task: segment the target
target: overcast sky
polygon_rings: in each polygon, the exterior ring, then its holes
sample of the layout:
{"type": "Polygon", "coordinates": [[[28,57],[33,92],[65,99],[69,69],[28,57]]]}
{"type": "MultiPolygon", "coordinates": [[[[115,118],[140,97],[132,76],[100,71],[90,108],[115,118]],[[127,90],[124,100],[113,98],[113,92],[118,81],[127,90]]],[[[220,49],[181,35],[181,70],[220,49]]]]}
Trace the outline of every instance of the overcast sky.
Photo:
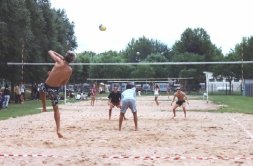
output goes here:
{"type": "Polygon", "coordinates": [[[140,37],[144,36],[150,39],[158,40],[171,48],[175,41],[180,40],[180,37],[186,28],[204,28],[209,35],[213,44],[222,49],[223,53],[227,54],[236,44],[241,42],[243,37],[248,37],[253,36],[253,24],[252,20],[253,12],[252,8],[253,4],[253,0],[51,0],[52,7],[65,10],[68,18],[75,23],[75,35],[77,38],[78,47],[75,51],[78,53],[85,51],[92,51],[98,53],[110,50],[119,51],[125,49],[132,38],[138,39],[140,37]],[[104,24],[108,29],[103,32],[98,30],[99,24],[104,24]]]}

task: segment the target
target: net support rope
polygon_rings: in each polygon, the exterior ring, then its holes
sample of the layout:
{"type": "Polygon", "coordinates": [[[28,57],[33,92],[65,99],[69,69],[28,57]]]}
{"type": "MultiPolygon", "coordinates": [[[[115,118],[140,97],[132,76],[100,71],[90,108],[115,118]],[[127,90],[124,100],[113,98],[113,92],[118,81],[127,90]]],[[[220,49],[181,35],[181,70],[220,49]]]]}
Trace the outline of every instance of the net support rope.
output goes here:
{"type": "MultiPolygon", "coordinates": [[[[213,62],[151,62],[127,63],[70,63],[70,65],[90,65],[96,66],[99,65],[113,65],[117,66],[124,65],[124,66],[131,65],[197,65],[220,64],[252,64],[253,62],[253,61],[224,61],[220,62],[217,61],[213,62]]],[[[28,65],[26,66],[33,65],[54,65],[54,63],[30,63],[26,62],[24,63],[16,62],[7,62],[7,65],[28,65]]]]}

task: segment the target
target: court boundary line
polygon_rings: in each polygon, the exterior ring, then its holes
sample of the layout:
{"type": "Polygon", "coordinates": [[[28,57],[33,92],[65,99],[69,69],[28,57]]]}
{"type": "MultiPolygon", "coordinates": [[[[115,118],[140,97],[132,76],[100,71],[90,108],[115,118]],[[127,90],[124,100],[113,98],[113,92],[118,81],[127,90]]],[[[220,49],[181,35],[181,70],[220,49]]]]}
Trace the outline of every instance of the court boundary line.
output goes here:
{"type": "MultiPolygon", "coordinates": [[[[143,156],[135,155],[137,156],[131,155],[114,155],[110,156],[106,155],[99,155],[101,158],[106,159],[133,159],[152,160],[162,160],[160,159],[165,160],[253,160],[253,156],[247,156],[249,157],[243,156],[232,157],[230,156],[212,156],[208,157],[202,156],[183,156],[179,155],[173,156],[149,156],[147,155],[143,156]]],[[[0,158],[3,157],[36,157],[55,158],[86,158],[86,157],[74,155],[72,156],[55,155],[37,154],[18,154],[12,153],[14,154],[8,153],[10,154],[4,153],[0,153],[0,158]]]]}
{"type": "Polygon", "coordinates": [[[251,139],[253,139],[253,137],[252,133],[249,132],[239,121],[231,117],[228,118],[230,119],[238,124],[238,126],[240,126],[243,130],[249,137],[251,139]]]}

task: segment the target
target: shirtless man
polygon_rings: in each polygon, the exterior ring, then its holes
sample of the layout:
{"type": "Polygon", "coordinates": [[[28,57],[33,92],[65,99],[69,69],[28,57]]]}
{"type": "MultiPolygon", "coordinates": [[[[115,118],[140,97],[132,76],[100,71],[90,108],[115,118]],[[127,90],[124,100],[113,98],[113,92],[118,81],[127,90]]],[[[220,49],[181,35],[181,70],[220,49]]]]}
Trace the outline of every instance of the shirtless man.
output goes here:
{"type": "Polygon", "coordinates": [[[59,91],[61,86],[65,85],[68,81],[72,73],[72,69],[69,65],[69,63],[73,61],[75,59],[75,55],[72,51],[68,51],[64,57],[61,55],[51,50],[47,52],[49,55],[55,62],[54,66],[51,71],[48,72],[48,77],[45,82],[41,84],[40,91],[40,95],[43,109],[42,112],[46,112],[46,94],[48,94],[52,104],[54,113],[54,117],[56,125],[56,129],[58,137],[61,138],[63,137],[61,133],[60,132],[60,114],[58,106],[59,91]]]}
{"type": "Polygon", "coordinates": [[[177,90],[174,94],[174,95],[171,105],[172,107],[173,101],[174,103],[176,96],[178,100],[177,99],[176,103],[173,108],[173,112],[174,116],[173,115],[172,119],[176,117],[176,108],[182,106],[184,112],[184,116],[186,119],[186,111],[185,104],[185,100],[187,100],[188,105],[189,103],[188,99],[185,93],[180,90],[180,87],[177,87],[176,91],[177,90]]]}

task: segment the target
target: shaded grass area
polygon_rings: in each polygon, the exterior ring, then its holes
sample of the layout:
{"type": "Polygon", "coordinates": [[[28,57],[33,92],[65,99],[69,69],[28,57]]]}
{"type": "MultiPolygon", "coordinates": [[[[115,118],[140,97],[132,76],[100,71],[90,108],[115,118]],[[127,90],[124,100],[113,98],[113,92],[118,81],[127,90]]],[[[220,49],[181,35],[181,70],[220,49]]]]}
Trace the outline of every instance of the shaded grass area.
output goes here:
{"type": "MultiPolygon", "coordinates": [[[[18,104],[10,103],[7,109],[0,109],[0,120],[4,120],[9,118],[13,118],[21,116],[36,114],[41,113],[42,108],[41,110],[42,105],[40,100],[27,100],[22,104],[18,104]]],[[[78,102],[78,100],[76,100],[73,98],[67,98],[67,102],[71,103],[78,102]]],[[[51,101],[49,100],[46,101],[46,107],[51,106],[51,101]]],[[[63,100],[59,100],[59,104],[63,104],[64,102],[63,100]]],[[[54,111],[51,109],[47,109],[47,111],[54,111]]]]}
{"type": "Polygon", "coordinates": [[[219,95],[212,95],[208,98],[216,104],[221,105],[221,108],[216,112],[225,112],[242,113],[253,114],[253,107],[252,109],[253,103],[253,97],[243,96],[235,95],[237,96],[219,95]]]}
{"type": "Polygon", "coordinates": [[[20,116],[35,114],[40,113],[41,111],[41,109],[35,109],[41,107],[41,102],[36,100],[32,100],[30,101],[25,101],[25,103],[23,104],[16,104],[10,103],[8,108],[0,110],[0,120],[2,120],[7,119],[12,117],[13,118],[20,116]]]}

